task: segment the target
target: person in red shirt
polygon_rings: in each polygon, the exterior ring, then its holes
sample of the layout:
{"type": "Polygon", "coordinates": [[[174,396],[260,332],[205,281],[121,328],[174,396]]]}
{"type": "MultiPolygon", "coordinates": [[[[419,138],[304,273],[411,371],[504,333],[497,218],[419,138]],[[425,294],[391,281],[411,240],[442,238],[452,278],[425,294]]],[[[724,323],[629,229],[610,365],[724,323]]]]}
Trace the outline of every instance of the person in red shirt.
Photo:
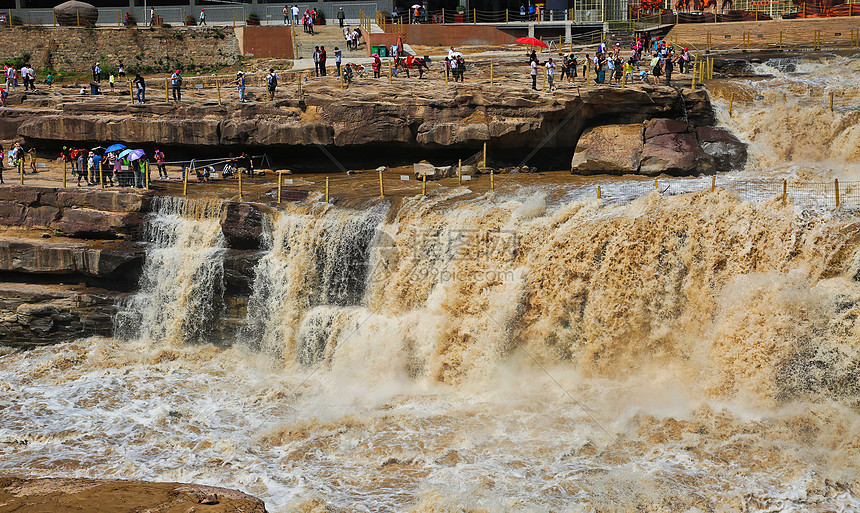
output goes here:
{"type": "Polygon", "coordinates": [[[320,76],[326,76],[326,71],[325,66],[327,55],[324,45],[320,47],[319,62],[320,76]]]}

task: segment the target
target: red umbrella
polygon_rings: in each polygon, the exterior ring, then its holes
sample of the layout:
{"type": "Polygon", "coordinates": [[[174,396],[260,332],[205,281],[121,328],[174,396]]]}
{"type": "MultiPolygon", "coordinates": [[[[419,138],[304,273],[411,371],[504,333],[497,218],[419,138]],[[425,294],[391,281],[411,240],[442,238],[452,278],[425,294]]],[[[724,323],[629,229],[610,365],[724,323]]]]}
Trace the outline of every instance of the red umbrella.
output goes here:
{"type": "Polygon", "coordinates": [[[521,37],[514,40],[518,43],[524,44],[524,45],[540,47],[544,48],[548,48],[547,44],[536,38],[532,37],[521,37]]]}

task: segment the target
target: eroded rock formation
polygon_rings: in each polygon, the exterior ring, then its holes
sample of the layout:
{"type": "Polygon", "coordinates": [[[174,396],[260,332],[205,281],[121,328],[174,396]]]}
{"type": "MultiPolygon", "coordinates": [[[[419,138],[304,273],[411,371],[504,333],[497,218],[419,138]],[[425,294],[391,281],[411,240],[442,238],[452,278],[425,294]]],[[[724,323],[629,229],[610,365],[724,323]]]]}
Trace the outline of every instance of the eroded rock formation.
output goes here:
{"type": "Polygon", "coordinates": [[[571,172],[575,174],[639,174],[653,176],[661,174],[682,175],[713,174],[718,171],[729,171],[743,167],[747,157],[746,145],[724,129],[710,126],[696,127],[684,121],[666,118],[656,118],[644,124],[604,125],[589,128],[579,140],[571,164],[571,172]]]}

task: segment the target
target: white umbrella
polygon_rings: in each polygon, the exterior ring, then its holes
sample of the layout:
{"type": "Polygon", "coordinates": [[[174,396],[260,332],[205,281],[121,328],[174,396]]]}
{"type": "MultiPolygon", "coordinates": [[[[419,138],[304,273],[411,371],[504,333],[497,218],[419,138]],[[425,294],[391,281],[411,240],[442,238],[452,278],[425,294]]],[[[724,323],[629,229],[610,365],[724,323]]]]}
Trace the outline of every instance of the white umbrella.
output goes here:
{"type": "Polygon", "coordinates": [[[416,4],[415,4],[410,7],[413,9],[418,9],[422,8],[422,5],[416,4]]]}

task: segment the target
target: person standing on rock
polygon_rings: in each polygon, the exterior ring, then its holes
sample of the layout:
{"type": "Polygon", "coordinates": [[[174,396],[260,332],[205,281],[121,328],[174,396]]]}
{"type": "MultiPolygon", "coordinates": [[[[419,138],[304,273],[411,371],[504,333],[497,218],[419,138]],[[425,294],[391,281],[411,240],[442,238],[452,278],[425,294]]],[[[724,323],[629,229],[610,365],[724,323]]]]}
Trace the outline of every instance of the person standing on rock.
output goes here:
{"type": "Polygon", "coordinates": [[[98,63],[96,61],[92,67],[92,73],[93,81],[100,83],[101,73],[101,69],[98,63]]]}
{"type": "Polygon", "coordinates": [[[532,82],[532,89],[536,91],[537,90],[536,85],[537,75],[538,61],[536,56],[531,59],[530,65],[530,74],[532,82]]]}
{"type": "Polygon", "coordinates": [[[275,72],[274,68],[270,68],[269,73],[267,76],[267,82],[268,100],[273,101],[275,96],[276,88],[278,84],[279,76],[275,72]]]}
{"type": "Polygon", "coordinates": [[[115,81],[115,77],[112,71],[109,75],[108,79],[110,88],[110,92],[113,93],[114,91],[115,81]]]}
{"type": "Polygon", "coordinates": [[[3,179],[3,171],[4,167],[3,162],[5,156],[5,152],[3,147],[4,146],[0,145],[0,184],[5,184],[5,183],[3,179]]]}
{"type": "Polygon", "coordinates": [[[80,183],[82,178],[86,178],[87,153],[85,150],[79,149],[76,155],[78,174],[78,179],[77,184],[80,188],[80,183]]]}
{"type": "Polygon", "coordinates": [[[319,56],[319,66],[320,76],[326,76],[326,68],[325,68],[327,57],[327,53],[324,46],[321,46],[319,56]]]}
{"type": "Polygon", "coordinates": [[[670,87],[671,83],[671,77],[674,65],[675,60],[673,57],[673,52],[667,51],[664,56],[663,60],[665,79],[665,85],[670,87]]]}
{"type": "Polygon", "coordinates": [[[344,28],[345,15],[345,11],[344,13],[343,7],[340,7],[336,15],[337,19],[338,19],[340,28],[344,28]]]}
{"type": "Polygon", "coordinates": [[[246,103],[246,84],[244,75],[243,71],[239,70],[241,71],[237,71],[236,83],[239,96],[239,103],[246,103]]]}
{"type": "Polygon", "coordinates": [[[315,76],[318,77],[320,76],[320,65],[319,61],[320,53],[320,47],[315,45],[314,50],[312,56],[313,60],[315,69],[315,76]]]}
{"type": "Polygon", "coordinates": [[[555,90],[554,85],[554,79],[555,65],[552,59],[553,58],[549,58],[545,65],[546,69],[547,77],[548,89],[551,93],[551,91],[555,90]]]}
{"type": "Polygon", "coordinates": [[[160,150],[156,149],[153,155],[159,174],[159,178],[169,179],[164,162],[165,162],[165,157],[164,153],[160,150]]]}
{"type": "Polygon", "coordinates": [[[173,100],[177,102],[181,101],[181,96],[182,78],[180,70],[177,69],[171,76],[171,80],[173,100]]]}
{"type": "Polygon", "coordinates": [[[145,81],[143,77],[138,72],[133,81],[136,87],[137,93],[137,100],[139,104],[145,104],[145,81]]]}
{"type": "Polygon", "coordinates": [[[342,53],[342,51],[337,47],[335,47],[334,51],[335,57],[336,73],[335,77],[340,77],[341,73],[342,53]]]}

